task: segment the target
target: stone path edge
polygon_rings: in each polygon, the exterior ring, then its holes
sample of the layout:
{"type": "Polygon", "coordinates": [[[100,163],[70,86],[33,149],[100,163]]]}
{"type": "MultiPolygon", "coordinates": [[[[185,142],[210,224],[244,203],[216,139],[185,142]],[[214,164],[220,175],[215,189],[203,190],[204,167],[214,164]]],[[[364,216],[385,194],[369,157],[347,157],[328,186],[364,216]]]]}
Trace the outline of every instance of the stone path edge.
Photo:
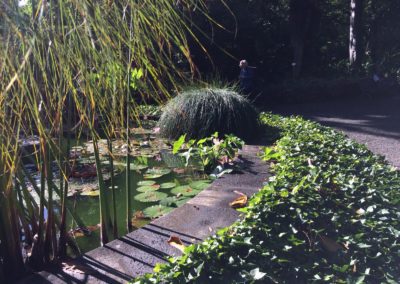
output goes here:
{"type": "Polygon", "coordinates": [[[54,269],[33,274],[18,283],[125,283],[140,275],[152,272],[156,263],[165,262],[168,257],[180,255],[180,251],[166,243],[170,236],[178,236],[187,245],[199,242],[216,233],[219,229],[228,227],[240,218],[239,212],[229,207],[229,203],[239,196],[233,191],[238,191],[250,196],[257,192],[270,175],[268,165],[259,158],[260,146],[246,145],[240,152],[240,157],[236,163],[240,170],[226,175],[214,181],[211,185],[185,204],[166,215],[153,221],[146,226],[85,254],[74,262],[74,269],[54,269]]]}

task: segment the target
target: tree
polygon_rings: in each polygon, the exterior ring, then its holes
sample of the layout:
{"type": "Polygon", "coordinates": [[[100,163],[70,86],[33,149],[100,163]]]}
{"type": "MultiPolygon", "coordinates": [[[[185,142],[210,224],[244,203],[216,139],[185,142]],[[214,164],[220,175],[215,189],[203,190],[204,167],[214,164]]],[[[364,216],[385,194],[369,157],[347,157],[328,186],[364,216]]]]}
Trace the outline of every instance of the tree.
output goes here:
{"type": "Polygon", "coordinates": [[[299,77],[301,73],[303,64],[304,51],[306,43],[306,39],[310,32],[315,18],[318,13],[318,9],[317,2],[312,0],[290,0],[290,31],[291,43],[293,50],[293,64],[292,62],[293,78],[295,79],[299,77]]]}
{"type": "Polygon", "coordinates": [[[349,60],[351,72],[359,73],[361,65],[363,61],[365,51],[364,38],[363,18],[364,10],[364,0],[350,0],[350,19],[349,42],[349,60]]]}

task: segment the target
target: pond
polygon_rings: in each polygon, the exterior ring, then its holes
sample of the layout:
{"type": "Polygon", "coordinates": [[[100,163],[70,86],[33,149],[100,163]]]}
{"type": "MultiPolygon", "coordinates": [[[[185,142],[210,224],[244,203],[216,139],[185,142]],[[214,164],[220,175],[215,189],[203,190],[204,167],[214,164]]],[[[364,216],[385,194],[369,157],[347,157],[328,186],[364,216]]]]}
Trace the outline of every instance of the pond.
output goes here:
{"type": "MultiPolygon", "coordinates": [[[[209,185],[211,181],[198,164],[192,164],[186,167],[183,158],[172,154],[169,142],[154,136],[149,130],[138,129],[130,141],[131,153],[129,175],[132,192],[131,199],[133,211],[131,215],[131,223],[135,229],[145,225],[153,219],[161,216],[182,205],[209,185]]],[[[74,162],[69,180],[68,203],[69,207],[86,227],[81,227],[75,222],[71,215],[68,216],[68,225],[69,233],[76,241],[82,253],[100,247],[100,235],[99,218],[100,214],[99,201],[99,194],[96,170],[91,141],[81,141],[73,141],[70,153],[70,157],[74,162]]],[[[127,145],[124,141],[116,140],[112,142],[113,156],[113,165],[117,226],[119,236],[126,234],[126,161],[127,145]]],[[[113,217],[112,202],[112,185],[110,179],[112,170],[108,153],[106,140],[99,140],[99,150],[101,155],[102,171],[108,191],[106,196],[113,217]]],[[[38,186],[40,184],[40,175],[37,171],[35,165],[26,165],[38,186]]],[[[54,184],[58,184],[59,173],[54,171],[55,180],[54,184]]],[[[70,256],[74,256],[73,252],[69,252],[70,256]]]]}

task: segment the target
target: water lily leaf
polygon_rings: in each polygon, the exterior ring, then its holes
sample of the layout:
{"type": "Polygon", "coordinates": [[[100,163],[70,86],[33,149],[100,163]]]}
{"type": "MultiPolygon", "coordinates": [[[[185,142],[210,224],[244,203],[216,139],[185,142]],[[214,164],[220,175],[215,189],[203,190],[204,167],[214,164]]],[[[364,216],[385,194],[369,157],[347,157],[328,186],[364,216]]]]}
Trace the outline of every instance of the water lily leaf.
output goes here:
{"type": "Polygon", "coordinates": [[[149,167],[147,165],[137,164],[130,164],[130,170],[138,171],[139,170],[143,170],[149,167]]]}
{"type": "Polygon", "coordinates": [[[171,170],[167,168],[151,168],[147,170],[146,173],[147,174],[163,175],[167,175],[167,174],[171,173],[171,170]]]}
{"type": "Polygon", "coordinates": [[[210,181],[206,180],[198,180],[200,181],[195,181],[189,184],[189,186],[193,188],[194,189],[198,190],[202,190],[206,188],[210,185],[210,181]]]}
{"type": "Polygon", "coordinates": [[[201,191],[192,188],[188,185],[184,185],[182,186],[178,186],[171,190],[171,194],[172,193],[176,195],[191,196],[193,196],[199,193],[201,191]]]}
{"type": "Polygon", "coordinates": [[[177,207],[180,207],[181,206],[190,200],[192,198],[182,197],[178,199],[177,200],[175,203],[177,207]]]}
{"type": "Polygon", "coordinates": [[[167,241],[169,245],[170,245],[176,248],[182,252],[184,252],[185,246],[179,237],[175,236],[170,236],[170,239],[167,241]]]}
{"type": "Polygon", "coordinates": [[[159,204],[163,206],[174,206],[178,200],[175,196],[171,196],[169,197],[168,197],[164,199],[160,200],[159,204]]]}
{"type": "Polygon", "coordinates": [[[131,219],[131,223],[133,227],[138,228],[140,228],[144,226],[150,222],[150,218],[146,217],[143,212],[144,211],[137,211],[136,213],[135,211],[133,218],[131,219]]]}
{"type": "Polygon", "coordinates": [[[96,197],[99,196],[100,192],[99,190],[95,190],[91,191],[85,191],[79,194],[82,196],[96,197]]]}
{"type": "Polygon", "coordinates": [[[164,206],[162,205],[153,205],[155,206],[151,206],[143,210],[144,214],[146,217],[155,218],[159,217],[168,213],[172,210],[173,210],[173,208],[164,206]]]}
{"type": "Polygon", "coordinates": [[[139,201],[142,202],[156,202],[167,197],[168,196],[166,193],[155,191],[146,191],[148,192],[141,193],[135,196],[134,199],[139,201]]]}
{"type": "Polygon", "coordinates": [[[162,174],[144,174],[143,177],[145,179],[155,179],[159,178],[163,176],[162,174]]]}
{"type": "Polygon", "coordinates": [[[154,191],[159,189],[160,187],[160,185],[154,184],[153,185],[149,185],[141,186],[137,188],[137,191],[141,192],[154,191]]]}
{"type": "Polygon", "coordinates": [[[166,182],[168,183],[163,183],[160,185],[162,189],[168,189],[176,187],[176,183],[172,182],[166,182]]]}
{"type": "Polygon", "coordinates": [[[247,202],[248,199],[246,195],[240,192],[236,191],[234,192],[240,195],[240,197],[236,198],[233,202],[229,203],[230,207],[235,208],[242,208],[246,206],[247,202]]]}
{"type": "Polygon", "coordinates": [[[148,186],[156,184],[156,181],[148,180],[142,180],[144,181],[140,181],[136,184],[139,186],[148,186]]]}

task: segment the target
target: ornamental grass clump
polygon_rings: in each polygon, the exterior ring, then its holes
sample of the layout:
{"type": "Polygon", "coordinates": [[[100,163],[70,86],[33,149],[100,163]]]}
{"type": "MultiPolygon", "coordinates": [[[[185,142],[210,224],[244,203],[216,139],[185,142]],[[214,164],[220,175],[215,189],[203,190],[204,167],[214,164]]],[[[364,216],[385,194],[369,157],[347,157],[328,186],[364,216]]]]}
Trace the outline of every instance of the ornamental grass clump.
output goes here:
{"type": "Polygon", "coordinates": [[[159,121],[160,133],[162,136],[172,139],[176,139],[185,134],[188,139],[193,138],[200,138],[209,136],[218,131],[219,135],[229,134],[233,134],[247,141],[253,139],[258,126],[258,115],[256,110],[247,99],[230,88],[200,88],[185,91],[181,93],[173,99],[166,105],[159,121]]]}

